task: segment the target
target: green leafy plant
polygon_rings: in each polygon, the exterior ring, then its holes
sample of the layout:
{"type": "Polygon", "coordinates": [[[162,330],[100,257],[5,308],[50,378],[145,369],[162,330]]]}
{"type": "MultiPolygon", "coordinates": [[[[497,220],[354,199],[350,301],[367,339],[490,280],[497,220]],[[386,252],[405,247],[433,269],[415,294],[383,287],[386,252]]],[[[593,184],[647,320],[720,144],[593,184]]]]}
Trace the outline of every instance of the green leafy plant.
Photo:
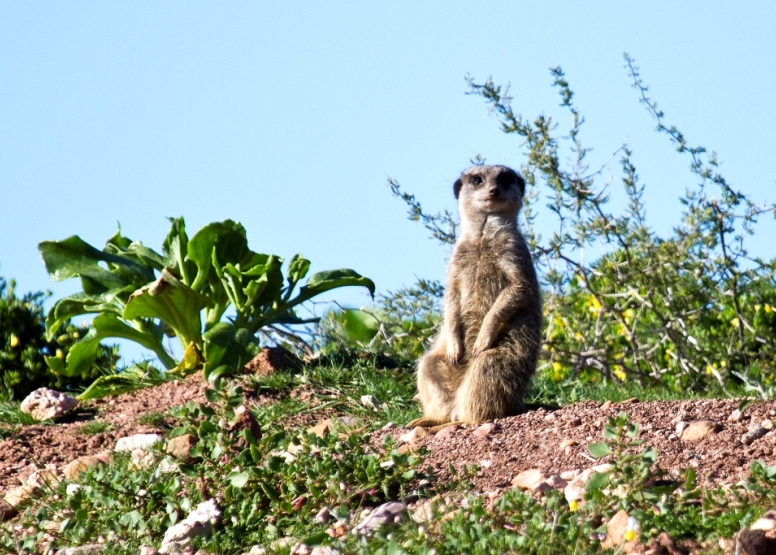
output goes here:
{"type": "Polygon", "coordinates": [[[168,370],[187,371],[204,365],[205,376],[212,379],[238,369],[256,353],[256,334],[260,330],[317,321],[298,317],[294,310],[299,305],[331,289],[348,286],[362,286],[374,293],[374,283],[352,270],[344,269],[315,273],[296,291],[297,284],[307,276],[311,262],[296,254],[282,272],[283,259],[274,255],[260,254],[249,249],[245,229],[240,223],[229,220],[208,224],[189,239],[183,218],[171,219],[172,226],[163,244],[161,254],[122,235],[119,229],[100,251],[76,236],[60,241],[41,241],[39,248],[48,272],[55,281],[79,277],[83,292],[58,300],[45,322],[49,335],[55,334],[66,320],[76,315],[95,314],[88,334],[72,348],[65,360],[49,357],[45,360],[55,372],[67,376],[78,376],[93,363],[99,341],[106,337],[118,337],[134,341],[153,352],[168,370]],[[166,350],[163,341],[165,336],[176,336],[184,352],[178,361],[166,350]],[[230,307],[236,314],[225,322],[225,314],[230,307]]]}

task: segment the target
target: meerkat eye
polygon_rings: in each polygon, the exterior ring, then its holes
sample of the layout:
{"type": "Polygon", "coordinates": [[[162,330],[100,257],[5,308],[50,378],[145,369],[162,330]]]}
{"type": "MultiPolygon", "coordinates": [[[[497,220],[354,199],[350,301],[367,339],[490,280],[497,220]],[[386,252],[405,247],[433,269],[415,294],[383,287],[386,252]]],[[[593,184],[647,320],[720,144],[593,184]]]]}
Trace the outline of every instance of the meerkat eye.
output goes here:
{"type": "Polygon", "coordinates": [[[481,185],[483,181],[482,182],[482,178],[478,176],[473,176],[471,182],[475,185],[481,185]]]}

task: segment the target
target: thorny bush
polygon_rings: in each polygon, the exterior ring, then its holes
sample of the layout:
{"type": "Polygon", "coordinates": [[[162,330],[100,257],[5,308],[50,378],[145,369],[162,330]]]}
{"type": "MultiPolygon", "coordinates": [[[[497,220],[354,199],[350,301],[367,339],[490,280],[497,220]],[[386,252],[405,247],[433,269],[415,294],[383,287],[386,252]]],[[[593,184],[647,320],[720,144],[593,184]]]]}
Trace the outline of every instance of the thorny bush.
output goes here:
{"type": "MultiPolygon", "coordinates": [[[[542,115],[530,121],[513,111],[508,88],[497,85],[489,78],[481,85],[469,76],[470,93],[482,97],[499,119],[503,131],[523,138],[528,158],[522,170],[528,186],[523,212],[527,236],[544,288],[545,324],[542,370],[556,381],[637,381],[641,384],[661,384],[675,391],[704,389],[714,381],[725,391],[741,379],[748,388],[766,397],[775,378],[776,350],[776,258],[769,261],[750,256],[744,243],[753,235],[758,216],[776,212],[776,205],[757,206],[719,173],[717,155],[701,146],[692,146],[677,128],[666,123],[664,114],[651,98],[632,58],[625,53],[626,67],[640,100],[657,123],[657,131],[666,135],[679,153],[690,157],[690,170],[697,180],[679,199],[683,207],[681,221],[667,238],[658,236],[647,224],[643,193],[628,146],[622,145],[612,158],[619,156],[622,186],[629,204],[619,215],[610,208],[611,162],[592,172],[585,161],[590,149],[582,144],[580,132],[584,120],[573,100],[573,93],[560,67],[550,71],[572,123],[566,135],[558,133],[554,118],[542,115]],[[546,193],[548,213],[555,218],[555,230],[548,239],[534,231],[540,191],[546,193]],[[566,147],[570,148],[572,162],[567,162],[566,147]],[[602,252],[597,258],[589,253],[602,252]]],[[[454,243],[457,223],[448,211],[431,216],[423,211],[418,201],[391,179],[391,191],[409,206],[409,218],[421,221],[443,245],[454,243]]]]}

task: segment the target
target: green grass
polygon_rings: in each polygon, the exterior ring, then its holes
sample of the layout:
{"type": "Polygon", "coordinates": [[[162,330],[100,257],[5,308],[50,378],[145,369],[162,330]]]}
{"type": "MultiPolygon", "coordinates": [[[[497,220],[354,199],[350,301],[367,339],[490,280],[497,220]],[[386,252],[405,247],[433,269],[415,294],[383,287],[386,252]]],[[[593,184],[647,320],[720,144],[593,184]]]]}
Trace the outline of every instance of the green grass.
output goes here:
{"type": "Polygon", "coordinates": [[[151,426],[161,429],[172,429],[171,420],[171,416],[160,412],[152,412],[140,415],[134,420],[139,424],[151,426]]]}
{"type": "Polygon", "coordinates": [[[26,425],[41,424],[31,416],[21,411],[19,403],[10,401],[0,402],[0,423],[12,425],[26,425]]]}
{"type": "MultiPolygon", "coordinates": [[[[208,392],[209,405],[188,404],[165,413],[146,414],[137,421],[157,426],[177,425],[169,434],[192,433],[200,438],[192,453],[199,459],[174,473],[161,473],[158,463],[144,470],[132,466],[127,455],[117,454],[109,464],[92,469],[80,479],[81,489],[68,497],[66,481],[42,495],[46,503],[32,506],[12,523],[0,524],[0,547],[15,550],[33,546],[49,521],[65,522],[57,533],[57,548],[93,543],[100,535],[115,538],[115,554],[136,553],[143,543],[158,547],[165,530],[208,496],[218,498],[225,515],[210,539],[195,539],[194,548],[226,555],[238,555],[258,544],[278,553],[289,553],[294,542],[331,545],[341,553],[388,554],[526,553],[539,555],[607,553],[600,546],[601,523],[622,508],[638,520],[645,541],[665,531],[678,540],[688,537],[707,544],[704,553],[719,553],[716,538],[732,538],[740,527],[751,523],[776,503],[776,468],[757,466],[750,481],[739,486],[716,489],[702,488],[691,472],[682,487],[661,485],[650,458],[617,449],[629,441],[624,422],[608,424],[617,431],[608,439],[617,464],[611,475],[589,492],[586,503],[572,507],[559,492],[551,491],[539,499],[511,489],[489,508],[480,496],[472,496],[467,477],[439,484],[425,469],[422,453],[401,455],[390,442],[376,452],[363,441],[363,432],[340,428],[322,439],[288,425],[291,417],[330,410],[352,416],[372,431],[391,421],[401,424],[418,415],[412,368],[385,369],[369,359],[348,363],[325,362],[304,367],[300,373],[277,373],[264,379],[250,378],[249,387],[276,394],[276,401],[251,407],[263,430],[259,441],[227,431],[235,407],[243,402],[239,392],[222,389],[208,392]],[[352,525],[364,508],[389,500],[430,498],[437,494],[451,495],[456,499],[446,510],[439,507],[432,522],[418,523],[411,519],[364,539],[349,533],[336,540],[326,533],[332,523],[315,523],[314,516],[325,506],[352,525]],[[363,406],[360,397],[372,394],[385,404],[378,410],[363,406]],[[312,401],[302,401],[290,393],[295,390],[312,392],[312,401]],[[273,543],[287,536],[295,540],[282,548],[273,543]],[[293,459],[283,454],[291,449],[296,450],[293,459]],[[420,487],[420,480],[430,480],[428,487],[420,487]]],[[[617,401],[634,396],[643,400],[675,398],[634,385],[558,385],[539,376],[531,388],[529,402],[564,404],[584,399],[617,401]]],[[[19,418],[13,404],[0,404],[0,413],[10,420],[19,418]]],[[[166,456],[161,447],[154,447],[157,462],[166,456]]],[[[23,424],[1,420],[6,427],[23,424]]],[[[92,430],[106,425],[97,421],[92,430]]]]}
{"type": "Polygon", "coordinates": [[[98,434],[103,433],[112,429],[113,427],[109,422],[98,420],[94,420],[84,424],[79,428],[78,433],[85,435],[94,435],[98,434]]]}

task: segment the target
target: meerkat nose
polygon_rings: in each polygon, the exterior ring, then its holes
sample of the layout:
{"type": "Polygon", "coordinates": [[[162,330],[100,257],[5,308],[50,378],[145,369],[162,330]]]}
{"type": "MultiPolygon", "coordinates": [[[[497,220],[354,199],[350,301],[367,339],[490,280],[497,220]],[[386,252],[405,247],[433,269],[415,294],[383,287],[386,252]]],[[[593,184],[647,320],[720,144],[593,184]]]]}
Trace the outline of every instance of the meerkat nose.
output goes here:
{"type": "Polygon", "coordinates": [[[492,187],[490,188],[489,189],[489,196],[493,197],[497,197],[500,195],[500,191],[499,190],[497,187],[492,187]]]}

